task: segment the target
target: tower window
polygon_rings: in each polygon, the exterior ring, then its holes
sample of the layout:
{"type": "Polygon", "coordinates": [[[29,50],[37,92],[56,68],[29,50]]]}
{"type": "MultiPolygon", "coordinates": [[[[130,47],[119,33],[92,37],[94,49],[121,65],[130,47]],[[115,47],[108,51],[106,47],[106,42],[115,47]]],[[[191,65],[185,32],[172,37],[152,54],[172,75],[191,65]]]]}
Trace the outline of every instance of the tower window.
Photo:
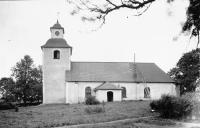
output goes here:
{"type": "Polygon", "coordinates": [[[60,52],[61,51],[55,50],[53,55],[54,59],[60,59],[60,52]]]}

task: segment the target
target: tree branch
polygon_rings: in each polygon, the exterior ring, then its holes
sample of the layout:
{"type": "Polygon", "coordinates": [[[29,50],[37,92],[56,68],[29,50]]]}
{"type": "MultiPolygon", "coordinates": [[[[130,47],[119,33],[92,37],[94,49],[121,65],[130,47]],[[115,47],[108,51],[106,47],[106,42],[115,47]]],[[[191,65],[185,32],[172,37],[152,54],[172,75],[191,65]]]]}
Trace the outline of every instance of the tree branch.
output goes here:
{"type": "Polygon", "coordinates": [[[137,15],[132,15],[135,16],[139,16],[143,14],[143,13],[147,11],[151,4],[151,2],[148,7],[141,13],[137,15]]]}
{"type": "Polygon", "coordinates": [[[77,11],[75,9],[74,14],[76,14],[81,10],[87,10],[94,13],[94,14],[98,14],[95,16],[89,16],[89,18],[83,17],[82,16],[82,20],[94,21],[98,20],[102,20],[102,22],[99,28],[98,29],[102,27],[105,22],[105,17],[110,13],[116,10],[118,10],[123,8],[132,9],[136,9],[134,10],[140,9],[144,7],[145,7],[145,10],[137,15],[134,16],[139,16],[143,14],[143,13],[147,11],[151,4],[151,3],[155,1],[156,0],[145,0],[141,1],[137,0],[121,0],[121,3],[118,5],[112,1],[110,0],[104,0],[108,3],[106,4],[101,4],[104,6],[97,5],[92,2],[89,0],[72,0],[68,0],[72,2],[70,3],[74,3],[74,1],[78,1],[78,2],[80,6],[76,5],[77,9],[80,9],[77,11]],[[149,5],[146,7],[144,6],[149,5]]]}
{"type": "Polygon", "coordinates": [[[197,45],[197,49],[200,41],[199,30],[197,28],[197,41],[198,39],[197,45]]]}
{"type": "Polygon", "coordinates": [[[110,0],[106,0],[107,2],[116,7],[118,6],[114,4],[110,1],[110,0]]]}

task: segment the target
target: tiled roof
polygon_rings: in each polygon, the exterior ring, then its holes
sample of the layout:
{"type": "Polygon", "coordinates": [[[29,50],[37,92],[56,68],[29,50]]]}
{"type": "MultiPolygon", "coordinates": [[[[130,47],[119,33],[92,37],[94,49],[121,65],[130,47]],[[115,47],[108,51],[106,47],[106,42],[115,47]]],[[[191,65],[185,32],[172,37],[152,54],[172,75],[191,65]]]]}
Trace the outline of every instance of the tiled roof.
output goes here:
{"type": "Polygon", "coordinates": [[[137,68],[136,69],[137,77],[138,78],[134,79],[133,67],[134,63],[124,62],[71,62],[71,69],[70,71],[66,71],[66,81],[84,81],[103,82],[107,81],[114,82],[138,82],[142,82],[142,79],[140,73],[141,73],[143,77],[145,77],[146,82],[155,83],[174,83],[174,81],[163,71],[156,65],[153,63],[136,63],[137,68]]]}
{"type": "Polygon", "coordinates": [[[65,39],[59,38],[52,38],[48,40],[45,45],[41,46],[41,48],[72,48],[72,47],[68,45],[65,39]]]}
{"type": "Polygon", "coordinates": [[[95,91],[100,90],[122,90],[122,88],[115,85],[109,82],[106,82],[102,84],[94,89],[95,91]]]}

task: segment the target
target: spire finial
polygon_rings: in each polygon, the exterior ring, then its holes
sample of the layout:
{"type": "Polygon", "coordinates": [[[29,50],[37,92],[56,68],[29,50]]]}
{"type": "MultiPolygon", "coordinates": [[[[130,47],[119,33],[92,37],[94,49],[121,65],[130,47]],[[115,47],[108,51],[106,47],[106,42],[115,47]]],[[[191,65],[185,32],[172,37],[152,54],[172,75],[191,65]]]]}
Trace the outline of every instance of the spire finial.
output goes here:
{"type": "Polygon", "coordinates": [[[57,24],[59,24],[58,20],[59,12],[57,12],[57,24]]]}

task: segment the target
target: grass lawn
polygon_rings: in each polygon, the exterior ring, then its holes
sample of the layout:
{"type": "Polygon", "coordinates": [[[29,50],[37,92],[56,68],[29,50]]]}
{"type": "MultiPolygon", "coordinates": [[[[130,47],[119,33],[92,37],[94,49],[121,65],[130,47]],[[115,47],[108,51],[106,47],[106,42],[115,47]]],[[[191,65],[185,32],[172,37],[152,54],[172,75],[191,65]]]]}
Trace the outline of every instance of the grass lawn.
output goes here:
{"type": "MultiPolygon", "coordinates": [[[[19,108],[19,112],[15,112],[14,110],[0,110],[0,127],[4,128],[17,127],[25,127],[29,128],[34,127],[56,127],[70,125],[83,124],[94,123],[105,122],[123,119],[148,116],[156,115],[158,114],[150,112],[150,110],[149,101],[125,101],[123,102],[114,102],[106,103],[105,106],[105,112],[103,113],[97,113],[89,114],[85,112],[85,109],[89,107],[97,107],[94,105],[75,104],[69,105],[45,105],[37,106],[25,107],[21,107],[19,108]]],[[[98,106],[103,108],[102,105],[98,105],[98,106]]]]}
{"type": "MultiPolygon", "coordinates": [[[[0,128],[30,128],[57,127],[84,124],[94,124],[92,125],[88,125],[77,127],[80,128],[108,128],[124,127],[139,128],[182,128],[182,125],[175,125],[174,121],[157,118],[144,118],[122,121],[111,123],[102,123],[105,122],[120,120],[125,119],[142,117],[151,116],[158,116],[158,113],[154,113],[150,112],[149,101],[125,101],[121,102],[111,102],[105,104],[105,112],[97,113],[93,113],[89,114],[84,111],[89,108],[104,107],[101,105],[87,105],[83,104],[61,105],[46,105],[26,107],[20,107],[18,113],[13,110],[0,110],[0,128]],[[101,123],[103,124],[96,124],[101,123]]],[[[200,127],[190,127],[193,128],[200,128],[200,127]]]]}

